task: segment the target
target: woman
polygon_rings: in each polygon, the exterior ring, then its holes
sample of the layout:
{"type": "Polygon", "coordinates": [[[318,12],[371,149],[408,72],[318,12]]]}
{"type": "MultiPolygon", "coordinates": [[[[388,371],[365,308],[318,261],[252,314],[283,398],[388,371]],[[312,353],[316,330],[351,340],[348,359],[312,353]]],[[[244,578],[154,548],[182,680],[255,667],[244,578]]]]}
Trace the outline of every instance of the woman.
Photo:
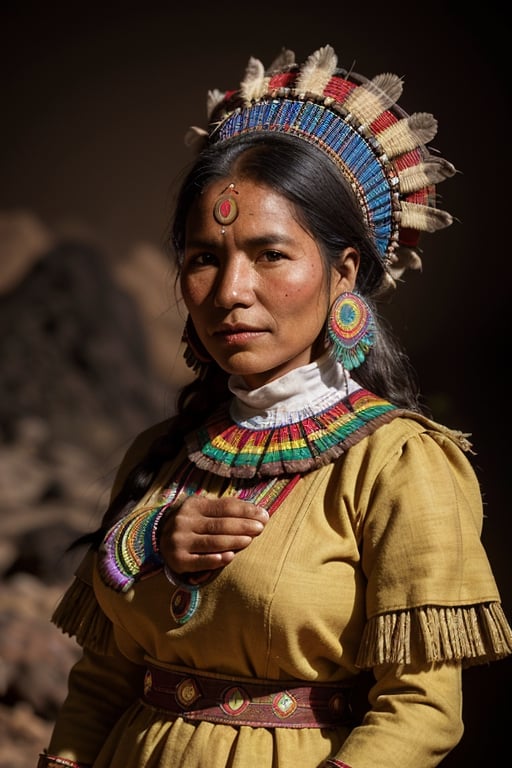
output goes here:
{"type": "Polygon", "coordinates": [[[465,437],[427,418],[407,359],[377,315],[378,301],[407,267],[418,268],[417,235],[450,224],[450,216],[434,207],[434,185],[454,172],[453,166],[427,151],[437,126],[429,114],[406,116],[395,104],[402,86],[391,74],[368,81],[339,69],[334,51],[326,45],[299,67],[285,50],[267,72],[252,58],[239,91],[210,95],[209,131],[193,131],[204,145],[178,196],[172,235],[188,317],[185,333],[186,358],[198,376],[180,395],[176,417],[140,436],[124,461],[108,509],[75,581],[54,615],[55,623],[82,643],[83,656],[70,673],[69,693],[40,766],[93,766],[97,768],[297,768],[428,767],[437,765],[461,738],[461,668],[510,655],[512,636],[481,541],[482,505],[477,481],[466,454],[470,448],[465,437]]]}

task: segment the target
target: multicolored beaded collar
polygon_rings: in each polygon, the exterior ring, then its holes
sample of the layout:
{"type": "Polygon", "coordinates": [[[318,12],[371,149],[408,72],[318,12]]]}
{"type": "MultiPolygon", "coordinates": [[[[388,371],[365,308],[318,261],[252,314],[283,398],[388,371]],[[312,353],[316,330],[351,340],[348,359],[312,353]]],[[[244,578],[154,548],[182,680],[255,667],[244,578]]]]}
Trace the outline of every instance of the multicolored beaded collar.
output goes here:
{"type": "Polygon", "coordinates": [[[289,473],[303,473],[327,464],[331,462],[380,425],[394,417],[396,409],[391,403],[361,388],[327,406],[324,410],[281,425],[254,428],[234,422],[226,405],[217,410],[203,426],[186,437],[186,442],[189,459],[199,468],[220,476],[245,478],[260,477],[271,477],[289,473]]]}

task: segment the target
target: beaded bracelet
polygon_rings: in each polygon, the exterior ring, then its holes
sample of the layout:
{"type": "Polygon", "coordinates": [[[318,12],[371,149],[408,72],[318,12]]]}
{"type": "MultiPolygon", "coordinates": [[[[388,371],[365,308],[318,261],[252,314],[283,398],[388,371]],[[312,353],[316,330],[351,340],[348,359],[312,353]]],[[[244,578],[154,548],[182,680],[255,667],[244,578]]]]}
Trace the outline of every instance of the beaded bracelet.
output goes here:
{"type": "Polygon", "coordinates": [[[91,768],[90,764],[75,761],[65,758],[47,754],[48,753],[40,753],[37,768],[58,768],[63,766],[66,768],[91,768]]]}
{"type": "Polygon", "coordinates": [[[327,760],[324,764],[324,768],[352,768],[348,764],[342,761],[340,761],[334,758],[332,758],[327,760]]]}

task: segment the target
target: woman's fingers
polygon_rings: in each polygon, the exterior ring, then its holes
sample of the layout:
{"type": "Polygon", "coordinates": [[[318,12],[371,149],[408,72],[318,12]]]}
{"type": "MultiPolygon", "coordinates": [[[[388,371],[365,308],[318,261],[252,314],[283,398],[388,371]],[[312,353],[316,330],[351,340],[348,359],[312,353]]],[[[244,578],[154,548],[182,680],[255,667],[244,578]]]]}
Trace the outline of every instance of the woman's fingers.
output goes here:
{"type": "Polygon", "coordinates": [[[249,502],[230,497],[218,499],[196,496],[191,496],[176,510],[167,515],[163,522],[160,534],[160,550],[168,567],[177,573],[191,572],[222,567],[232,560],[236,552],[248,546],[254,537],[260,534],[269,518],[267,511],[249,502]]]}

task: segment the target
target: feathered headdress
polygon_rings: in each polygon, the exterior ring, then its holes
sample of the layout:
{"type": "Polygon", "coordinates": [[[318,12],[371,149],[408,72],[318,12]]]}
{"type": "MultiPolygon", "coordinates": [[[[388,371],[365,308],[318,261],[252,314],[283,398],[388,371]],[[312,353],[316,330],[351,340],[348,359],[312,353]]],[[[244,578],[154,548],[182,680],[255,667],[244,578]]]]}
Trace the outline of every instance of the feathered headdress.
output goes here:
{"type": "Polygon", "coordinates": [[[369,80],[355,73],[338,68],[338,59],[332,47],[327,45],[314,52],[301,67],[295,63],[294,53],[285,48],[266,71],[259,59],[251,58],[238,91],[209,91],[207,105],[209,125],[208,130],[192,127],[187,136],[187,143],[204,142],[209,143],[224,142],[252,132],[285,133],[306,141],[321,149],[337,166],[356,194],[380,254],[383,268],[393,283],[407,268],[420,269],[421,261],[417,248],[420,232],[432,232],[452,224],[452,216],[436,207],[434,186],[457,171],[447,160],[431,153],[427,145],[437,133],[437,122],[431,114],[422,112],[408,115],[396,104],[402,93],[402,80],[394,74],[384,73],[369,80]]]}

